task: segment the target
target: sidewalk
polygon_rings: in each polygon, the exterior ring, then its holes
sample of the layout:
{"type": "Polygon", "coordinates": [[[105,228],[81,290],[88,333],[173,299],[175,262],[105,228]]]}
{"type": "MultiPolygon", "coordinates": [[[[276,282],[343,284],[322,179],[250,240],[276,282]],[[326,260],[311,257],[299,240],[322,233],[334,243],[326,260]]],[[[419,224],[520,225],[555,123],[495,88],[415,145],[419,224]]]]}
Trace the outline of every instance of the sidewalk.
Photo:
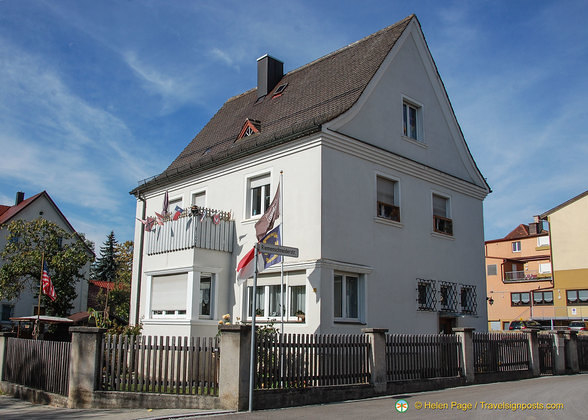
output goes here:
{"type": "Polygon", "coordinates": [[[37,405],[4,395],[0,395],[0,419],[5,420],[42,419],[90,419],[113,420],[156,419],[195,417],[217,414],[226,414],[231,411],[217,410],[177,409],[108,409],[75,409],[59,408],[46,405],[37,405]]]}

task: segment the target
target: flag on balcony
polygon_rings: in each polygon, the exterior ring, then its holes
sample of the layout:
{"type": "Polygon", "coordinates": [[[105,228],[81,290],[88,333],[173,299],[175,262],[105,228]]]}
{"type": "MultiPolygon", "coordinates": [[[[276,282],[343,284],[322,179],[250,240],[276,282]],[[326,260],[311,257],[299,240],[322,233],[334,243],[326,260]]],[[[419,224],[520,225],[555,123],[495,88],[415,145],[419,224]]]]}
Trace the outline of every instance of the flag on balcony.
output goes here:
{"type": "Polygon", "coordinates": [[[274,197],[270,205],[255,225],[256,235],[259,241],[273,228],[275,220],[280,216],[280,209],[279,211],[280,203],[280,186],[279,183],[274,197]]]}
{"type": "Polygon", "coordinates": [[[162,211],[162,215],[165,216],[169,215],[168,214],[169,200],[168,192],[166,189],[164,196],[162,211]]]}
{"type": "Polygon", "coordinates": [[[146,232],[151,232],[153,228],[155,222],[155,218],[151,217],[147,217],[146,221],[138,218],[135,218],[142,223],[146,232]]]}
{"type": "Polygon", "coordinates": [[[157,216],[157,221],[158,225],[162,225],[164,224],[163,220],[164,216],[156,212],[155,211],[156,218],[157,216]]]}
{"type": "Polygon", "coordinates": [[[42,290],[43,294],[47,295],[52,301],[56,301],[56,293],[50,277],[48,273],[48,267],[46,262],[44,262],[43,265],[42,280],[41,278],[42,286],[42,290]]]}
{"type": "Polygon", "coordinates": [[[173,221],[178,220],[178,219],[183,211],[183,209],[176,205],[175,210],[173,217],[173,221]]]}

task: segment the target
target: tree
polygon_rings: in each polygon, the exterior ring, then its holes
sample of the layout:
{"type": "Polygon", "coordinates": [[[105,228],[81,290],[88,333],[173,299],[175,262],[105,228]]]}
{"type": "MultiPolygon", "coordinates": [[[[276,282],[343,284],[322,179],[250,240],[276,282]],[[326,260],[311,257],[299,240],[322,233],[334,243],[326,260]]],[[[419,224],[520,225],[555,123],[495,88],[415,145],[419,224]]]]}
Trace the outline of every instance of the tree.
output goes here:
{"type": "Polygon", "coordinates": [[[91,276],[93,280],[97,280],[110,282],[114,282],[115,280],[117,270],[116,255],[116,248],[118,244],[113,231],[111,231],[103,245],[100,249],[100,255],[92,267],[91,276]]]}
{"type": "Polygon", "coordinates": [[[18,299],[21,293],[27,289],[38,294],[43,259],[47,264],[50,276],[57,295],[56,301],[52,301],[42,293],[41,304],[49,315],[66,316],[73,307],[72,302],[77,297],[76,282],[83,280],[83,268],[94,259],[90,242],[85,240],[82,234],[70,234],[54,223],[41,218],[32,221],[16,220],[0,228],[8,230],[6,246],[0,254],[4,264],[0,269],[0,299],[12,300],[18,299]]]}
{"type": "Polygon", "coordinates": [[[104,312],[104,319],[116,318],[128,322],[128,318],[130,309],[130,296],[132,269],[133,251],[133,241],[127,241],[122,244],[118,243],[114,237],[114,233],[112,232],[108,236],[101,250],[101,256],[98,261],[103,261],[101,265],[99,262],[95,263],[95,275],[94,279],[104,280],[112,283],[109,289],[101,289],[97,297],[97,309],[104,312]],[[109,277],[99,277],[99,273],[109,272],[109,277]],[[109,267],[115,267],[113,276],[107,269],[109,267]]]}

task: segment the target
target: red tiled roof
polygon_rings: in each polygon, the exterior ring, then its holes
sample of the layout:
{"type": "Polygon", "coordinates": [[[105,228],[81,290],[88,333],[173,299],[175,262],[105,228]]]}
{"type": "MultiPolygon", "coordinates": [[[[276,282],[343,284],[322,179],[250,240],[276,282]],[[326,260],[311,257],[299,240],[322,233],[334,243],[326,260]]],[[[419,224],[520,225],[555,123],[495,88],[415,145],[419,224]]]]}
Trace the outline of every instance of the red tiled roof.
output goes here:
{"type": "Polygon", "coordinates": [[[514,239],[521,238],[529,236],[529,226],[524,224],[521,224],[516,228],[507,235],[506,235],[504,239],[514,239]]]}
{"type": "Polygon", "coordinates": [[[43,194],[48,194],[44,191],[24,200],[17,205],[11,206],[0,206],[3,207],[7,207],[3,212],[0,208],[0,225],[4,224],[35,200],[43,194]]]}

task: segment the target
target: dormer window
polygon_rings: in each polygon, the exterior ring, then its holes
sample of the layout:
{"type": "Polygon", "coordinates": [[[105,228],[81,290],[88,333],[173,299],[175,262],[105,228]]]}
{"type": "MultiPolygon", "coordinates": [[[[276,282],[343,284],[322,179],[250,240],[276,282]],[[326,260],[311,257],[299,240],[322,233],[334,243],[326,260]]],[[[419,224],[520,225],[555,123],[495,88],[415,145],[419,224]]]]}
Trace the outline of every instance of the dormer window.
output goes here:
{"type": "Polygon", "coordinates": [[[275,98],[281,96],[284,91],[288,85],[288,83],[283,83],[285,84],[280,85],[275,91],[272,97],[273,98],[275,98]]]}
{"type": "Polygon", "coordinates": [[[238,140],[244,137],[247,137],[260,132],[261,124],[261,122],[256,120],[251,119],[247,119],[244,124],[237,138],[237,140],[238,140]]]}

